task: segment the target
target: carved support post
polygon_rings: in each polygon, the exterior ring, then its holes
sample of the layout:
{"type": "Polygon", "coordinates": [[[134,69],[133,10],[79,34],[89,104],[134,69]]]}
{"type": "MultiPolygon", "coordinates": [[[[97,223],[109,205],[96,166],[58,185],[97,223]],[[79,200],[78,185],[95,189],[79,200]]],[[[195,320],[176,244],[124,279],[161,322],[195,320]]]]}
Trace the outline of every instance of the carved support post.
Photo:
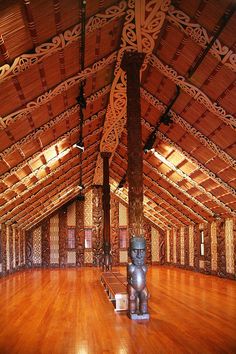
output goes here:
{"type": "Polygon", "coordinates": [[[1,226],[1,237],[0,241],[1,243],[2,259],[2,273],[5,274],[7,269],[6,262],[6,226],[7,225],[3,224],[1,226]]]}
{"type": "Polygon", "coordinates": [[[112,224],[111,231],[111,235],[112,253],[112,261],[113,265],[118,265],[119,263],[119,200],[114,197],[112,197],[111,200],[111,226],[112,224]]]}
{"type": "Polygon", "coordinates": [[[84,200],[77,200],[76,203],[76,250],[76,266],[83,266],[84,262],[84,200]]]}
{"type": "Polygon", "coordinates": [[[43,222],[42,227],[42,266],[45,267],[49,267],[50,265],[50,219],[48,218],[43,222]]]}
{"type": "Polygon", "coordinates": [[[226,277],[226,265],[225,246],[225,221],[220,221],[217,226],[218,226],[217,231],[217,268],[218,266],[217,272],[218,276],[222,277],[226,277]]]}
{"type": "Polygon", "coordinates": [[[59,266],[61,267],[65,267],[67,263],[66,250],[67,231],[67,210],[66,208],[62,208],[59,212],[59,266]]]}
{"type": "Polygon", "coordinates": [[[26,266],[27,268],[31,268],[33,264],[33,239],[31,231],[27,230],[25,233],[25,260],[26,266]]]}
{"type": "Polygon", "coordinates": [[[128,193],[129,201],[129,232],[130,236],[134,235],[138,236],[143,234],[143,157],[141,127],[141,118],[140,95],[140,69],[144,59],[144,54],[136,52],[125,52],[122,60],[121,67],[127,74],[127,125],[128,143],[127,141],[128,149],[128,179],[129,189],[128,193]]]}
{"type": "Polygon", "coordinates": [[[211,274],[211,224],[207,224],[207,225],[205,228],[205,233],[204,242],[205,246],[204,249],[205,257],[205,262],[204,267],[205,265],[205,271],[207,274],[211,274]]]}
{"type": "Polygon", "coordinates": [[[103,259],[103,269],[106,270],[112,269],[111,268],[112,263],[110,253],[111,248],[110,237],[110,195],[109,174],[109,159],[112,153],[108,152],[103,152],[102,151],[101,156],[103,160],[103,195],[102,199],[103,205],[103,248],[104,252],[103,259]]]}
{"type": "Polygon", "coordinates": [[[92,247],[93,249],[93,264],[98,265],[101,257],[102,255],[102,228],[103,224],[102,215],[102,186],[98,185],[95,185],[93,189],[92,207],[93,223],[92,247]]]}
{"type": "Polygon", "coordinates": [[[18,229],[15,229],[15,268],[17,269],[19,266],[19,233],[18,229]]]}

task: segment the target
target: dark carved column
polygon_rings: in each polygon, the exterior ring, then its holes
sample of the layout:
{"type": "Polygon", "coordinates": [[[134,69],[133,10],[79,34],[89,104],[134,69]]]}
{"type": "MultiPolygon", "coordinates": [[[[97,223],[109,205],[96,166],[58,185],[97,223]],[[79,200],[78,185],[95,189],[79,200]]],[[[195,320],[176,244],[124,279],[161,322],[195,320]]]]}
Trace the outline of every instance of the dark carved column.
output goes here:
{"type": "Polygon", "coordinates": [[[169,237],[170,253],[170,264],[173,264],[174,263],[173,250],[173,229],[171,229],[170,232],[169,237]]]}
{"type": "Polygon", "coordinates": [[[140,94],[140,70],[144,57],[144,53],[132,52],[125,52],[122,60],[121,67],[127,74],[127,129],[128,139],[127,143],[128,151],[128,179],[129,189],[128,193],[129,201],[129,232],[130,236],[135,235],[143,235],[143,157],[142,142],[141,119],[140,94]]]}
{"type": "Polygon", "coordinates": [[[144,217],[144,223],[143,225],[144,233],[146,241],[146,262],[147,264],[151,264],[152,259],[151,248],[151,226],[150,222],[146,219],[144,217]]]}
{"type": "Polygon", "coordinates": [[[19,266],[19,233],[18,229],[15,229],[15,264],[16,270],[19,266]]]}
{"type": "Polygon", "coordinates": [[[236,278],[236,218],[233,218],[233,232],[234,248],[234,278],[236,278]]]}
{"type": "Polygon", "coordinates": [[[159,233],[159,248],[160,260],[160,264],[162,265],[166,263],[166,237],[164,233],[160,232],[159,233]]]}
{"type": "Polygon", "coordinates": [[[25,246],[25,235],[21,229],[20,232],[20,257],[21,263],[20,261],[20,266],[25,266],[26,263],[24,259],[25,249],[26,251],[25,246]]]}
{"type": "Polygon", "coordinates": [[[184,227],[184,249],[185,255],[184,262],[185,260],[184,266],[185,268],[189,268],[189,231],[188,227],[184,227]]]}
{"type": "Polygon", "coordinates": [[[225,225],[224,221],[220,221],[218,224],[217,233],[217,274],[221,277],[226,277],[226,265],[225,246],[225,225]]]}
{"type": "Polygon", "coordinates": [[[28,229],[25,233],[25,248],[26,266],[27,268],[31,268],[33,264],[33,239],[32,234],[28,229]]]}
{"type": "Polygon", "coordinates": [[[102,186],[98,185],[93,188],[92,208],[93,226],[93,233],[92,237],[93,237],[92,243],[93,249],[93,262],[96,266],[97,265],[102,255],[102,246],[103,242],[102,237],[102,228],[103,224],[102,215],[102,186]]]}
{"type": "Polygon", "coordinates": [[[207,274],[211,274],[211,225],[209,222],[205,228],[204,226],[204,259],[205,263],[204,265],[205,271],[207,274]]]}
{"type": "Polygon", "coordinates": [[[113,263],[113,265],[118,265],[119,263],[119,200],[114,197],[112,197],[111,200],[111,239],[113,263]]]}
{"type": "Polygon", "coordinates": [[[42,249],[42,266],[45,267],[49,267],[50,265],[50,219],[48,218],[43,222],[42,227],[42,249]]]}
{"type": "Polygon", "coordinates": [[[7,225],[3,224],[1,226],[1,236],[0,243],[1,241],[2,258],[2,273],[5,274],[6,272],[6,226],[7,225]]]}
{"type": "Polygon", "coordinates": [[[194,226],[194,269],[195,271],[199,271],[199,267],[200,249],[200,232],[198,224],[197,226],[194,226]]]}
{"type": "Polygon", "coordinates": [[[67,209],[65,208],[61,208],[59,212],[59,266],[61,267],[65,267],[67,263],[66,245],[67,237],[67,209]]]}
{"type": "Polygon", "coordinates": [[[110,238],[110,195],[109,174],[109,159],[112,153],[108,152],[103,152],[102,151],[101,156],[103,160],[103,194],[102,198],[103,210],[103,253],[104,251],[103,260],[103,270],[107,270],[111,269],[112,264],[112,260],[110,254],[111,247],[110,238]]]}
{"type": "Polygon", "coordinates": [[[10,273],[13,269],[13,230],[12,226],[8,226],[9,232],[9,251],[10,267],[10,273]]]}
{"type": "Polygon", "coordinates": [[[75,243],[76,249],[76,266],[83,266],[84,264],[84,200],[79,201],[78,199],[76,202],[76,245],[75,243]]]}
{"type": "Polygon", "coordinates": [[[176,231],[176,262],[177,266],[181,266],[181,255],[180,252],[181,254],[180,246],[181,248],[180,239],[180,231],[179,227],[176,231]]]}

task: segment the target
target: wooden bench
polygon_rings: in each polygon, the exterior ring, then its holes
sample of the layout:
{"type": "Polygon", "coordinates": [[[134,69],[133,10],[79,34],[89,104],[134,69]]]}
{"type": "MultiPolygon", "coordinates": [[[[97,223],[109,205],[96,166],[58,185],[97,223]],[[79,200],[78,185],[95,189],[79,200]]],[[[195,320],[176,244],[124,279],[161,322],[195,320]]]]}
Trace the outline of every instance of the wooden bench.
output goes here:
{"type": "Polygon", "coordinates": [[[128,306],[127,284],[127,280],[125,276],[120,273],[116,272],[105,272],[101,274],[101,281],[108,295],[110,301],[114,304],[115,310],[116,311],[123,311],[127,310],[128,306]]]}

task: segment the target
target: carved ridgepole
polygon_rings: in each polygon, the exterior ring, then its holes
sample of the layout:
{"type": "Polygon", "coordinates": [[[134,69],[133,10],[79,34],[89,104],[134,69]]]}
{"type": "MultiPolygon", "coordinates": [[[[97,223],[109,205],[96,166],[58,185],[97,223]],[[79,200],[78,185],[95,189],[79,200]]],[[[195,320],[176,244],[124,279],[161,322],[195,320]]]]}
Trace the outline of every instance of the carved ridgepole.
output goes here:
{"type": "Polygon", "coordinates": [[[112,153],[108,152],[103,152],[102,151],[101,156],[103,160],[103,214],[104,218],[103,227],[103,243],[104,253],[102,265],[103,265],[103,270],[107,271],[111,269],[112,263],[110,253],[111,248],[110,237],[110,195],[109,174],[109,159],[112,153]]]}
{"type": "Polygon", "coordinates": [[[134,235],[138,236],[143,234],[143,153],[142,144],[141,117],[140,94],[140,69],[144,59],[144,54],[136,52],[125,52],[122,60],[121,67],[127,74],[127,125],[128,143],[127,141],[128,149],[128,182],[129,188],[128,192],[129,206],[128,210],[129,216],[129,235],[130,237],[134,235]]]}

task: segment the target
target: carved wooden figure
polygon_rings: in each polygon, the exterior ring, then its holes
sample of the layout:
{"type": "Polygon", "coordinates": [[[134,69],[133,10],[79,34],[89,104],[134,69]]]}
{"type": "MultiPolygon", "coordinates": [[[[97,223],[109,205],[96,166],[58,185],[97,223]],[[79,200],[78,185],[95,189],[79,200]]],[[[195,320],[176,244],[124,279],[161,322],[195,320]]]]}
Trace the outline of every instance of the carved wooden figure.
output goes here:
{"type": "Polygon", "coordinates": [[[134,320],[138,320],[149,319],[148,306],[148,291],[146,285],[146,278],[147,266],[145,265],[146,245],[146,240],[142,237],[132,237],[130,240],[130,255],[132,263],[127,265],[127,275],[128,283],[127,287],[128,295],[128,316],[134,320]]]}
{"type": "Polygon", "coordinates": [[[107,242],[105,242],[104,245],[104,253],[102,257],[102,263],[101,261],[102,266],[102,270],[105,271],[111,271],[112,269],[112,258],[110,250],[110,244],[107,242]]]}

